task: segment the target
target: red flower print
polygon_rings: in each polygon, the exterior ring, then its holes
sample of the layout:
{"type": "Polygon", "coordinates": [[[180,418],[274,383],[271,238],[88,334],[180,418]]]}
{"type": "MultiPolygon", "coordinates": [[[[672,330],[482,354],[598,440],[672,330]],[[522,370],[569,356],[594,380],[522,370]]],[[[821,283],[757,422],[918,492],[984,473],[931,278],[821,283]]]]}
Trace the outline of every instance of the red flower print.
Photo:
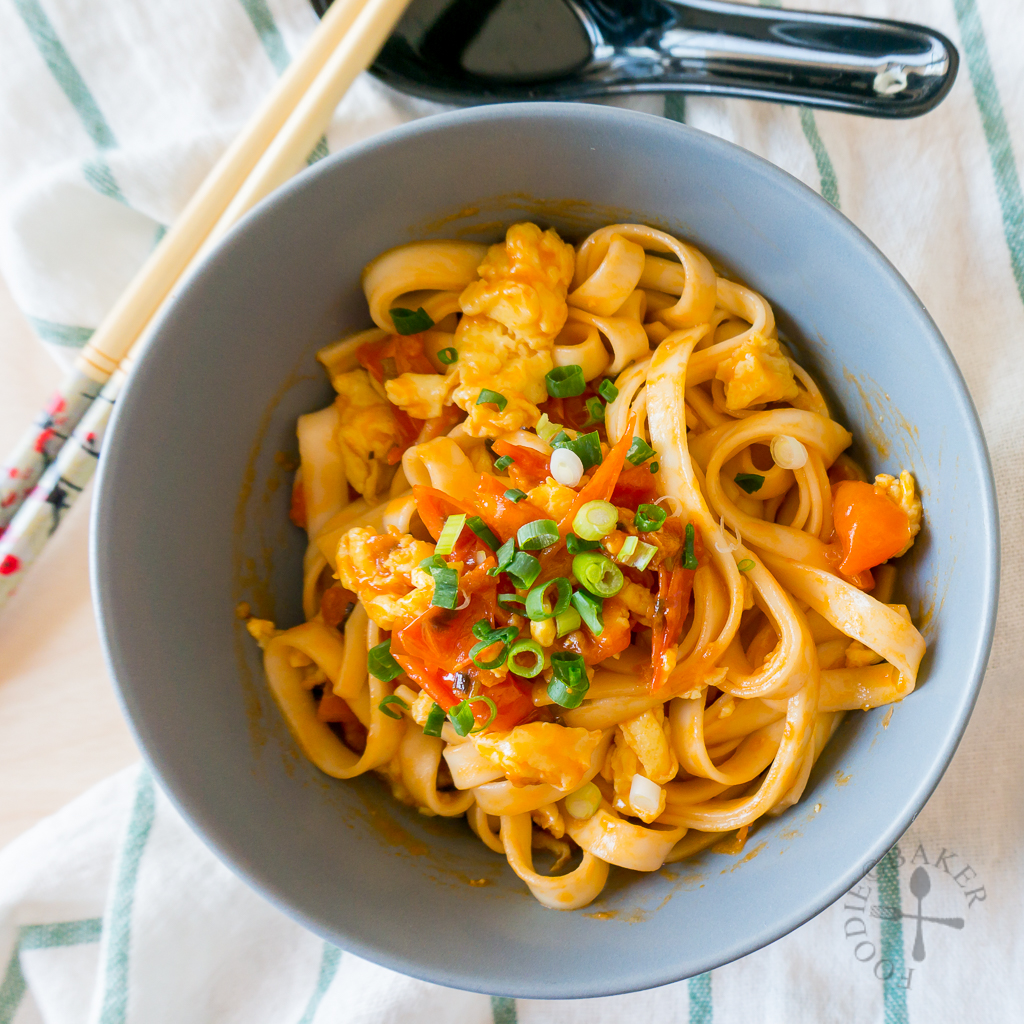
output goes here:
{"type": "Polygon", "coordinates": [[[0,564],[0,575],[10,575],[16,572],[20,567],[20,561],[15,555],[7,555],[0,564]]]}

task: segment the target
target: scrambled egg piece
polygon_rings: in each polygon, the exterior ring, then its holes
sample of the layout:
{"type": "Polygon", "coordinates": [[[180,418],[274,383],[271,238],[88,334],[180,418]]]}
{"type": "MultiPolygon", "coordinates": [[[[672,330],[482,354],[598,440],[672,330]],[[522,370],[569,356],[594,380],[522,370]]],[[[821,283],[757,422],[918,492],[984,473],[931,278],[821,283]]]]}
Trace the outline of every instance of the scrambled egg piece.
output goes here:
{"type": "Polygon", "coordinates": [[[658,785],[663,785],[675,777],[679,767],[677,758],[669,743],[663,706],[660,705],[620,724],[622,739],[634,751],[643,767],[643,774],[658,785]]]}
{"type": "Polygon", "coordinates": [[[540,415],[536,405],[547,399],[544,377],[553,367],[553,344],[567,317],[566,295],[573,275],[574,256],[572,247],[561,241],[552,229],[542,233],[536,225],[525,223],[509,227],[505,243],[492,246],[479,269],[480,279],[468,285],[459,298],[463,314],[455,334],[459,383],[451,399],[469,414],[464,428],[471,437],[493,437],[535,424],[540,415]],[[495,391],[507,400],[504,409],[476,404],[482,389],[495,391]]]}
{"type": "Polygon", "coordinates": [[[529,502],[546,512],[550,518],[559,522],[568,511],[577,494],[575,490],[557,482],[550,476],[545,482],[531,489],[527,494],[529,502]]]}
{"type": "Polygon", "coordinates": [[[921,528],[922,516],[922,502],[916,494],[914,477],[904,469],[898,479],[888,474],[880,474],[875,477],[874,486],[882,491],[908,515],[911,539],[903,549],[896,553],[893,557],[899,557],[909,550],[921,528]]]}
{"type": "Polygon", "coordinates": [[[381,629],[392,630],[397,620],[413,618],[429,608],[433,593],[433,577],[418,567],[420,562],[434,554],[434,545],[417,539],[410,535],[389,534],[379,535],[370,527],[356,527],[343,534],[339,542],[337,554],[337,575],[343,586],[357,594],[369,616],[381,629]]]}
{"type": "Polygon", "coordinates": [[[479,734],[473,738],[481,755],[501,769],[514,785],[549,784],[559,789],[571,791],[579,787],[590,766],[591,757],[601,739],[601,732],[543,722],[536,722],[514,727],[511,731],[479,734]]]}
{"type": "Polygon", "coordinates": [[[724,383],[726,405],[730,412],[745,409],[752,405],[796,399],[799,392],[791,367],[782,353],[777,340],[754,332],[733,354],[722,361],[717,368],[716,377],[724,383]]]}
{"type": "Polygon", "coordinates": [[[602,770],[602,776],[612,782],[614,791],[613,806],[622,813],[639,818],[648,825],[664,812],[667,801],[666,791],[662,789],[657,807],[653,812],[635,807],[630,799],[633,777],[638,774],[643,774],[637,754],[624,739],[621,729],[617,729],[614,743],[609,752],[602,770]]]}
{"type": "Polygon", "coordinates": [[[366,370],[359,369],[335,375],[331,381],[338,394],[339,424],[337,438],[347,479],[352,486],[367,498],[372,498],[390,479],[390,467],[385,460],[392,446],[401,444],[400,430],[388,402],[376,391],[366,370]]]}
{"type": "Polygon", "coordinates": [[[544,804],[530,813],[538,827],[548,832],[556,839],[561,839],[565,833],[564,819],[556,803],[544,804]]]}
{"type": "Polygon", "coordinates": [[[257,642],[261,649],[264,649],[269,642],[283,631],[276,628],[274,624],[271,620],[262,619],[251,617],[245,623],[247,629],[250,634],[257,642]]]}
{"type": "Polygon", "coordinates": [[[443,375],[406,372],[393,379],[386,381],[384,386],[387,396],[391,403],[405,411],[409,416],[420,419],[433,419],[441,416],[444,405],[450,404],[451,395],[458,382],[458,377],[453,374],[443,375]]]}

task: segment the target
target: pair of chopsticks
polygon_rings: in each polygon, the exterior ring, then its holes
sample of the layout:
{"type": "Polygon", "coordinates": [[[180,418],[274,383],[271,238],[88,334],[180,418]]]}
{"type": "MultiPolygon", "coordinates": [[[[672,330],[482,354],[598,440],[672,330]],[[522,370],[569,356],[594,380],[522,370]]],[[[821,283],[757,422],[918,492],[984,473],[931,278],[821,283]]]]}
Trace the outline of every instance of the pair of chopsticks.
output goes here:
{"type": "Polygon", "coordinates": [[[0,608],[4,604],[95,472],[112,408],[152,327],[176,286],[189,276],[234,223],[256,203],[299,171],[328,125],[335,108],[358,74],[370,65],[410,0],[334,0],[309,42],[210,173],[77,358],[74,370],[0,471],[0,608]]]}

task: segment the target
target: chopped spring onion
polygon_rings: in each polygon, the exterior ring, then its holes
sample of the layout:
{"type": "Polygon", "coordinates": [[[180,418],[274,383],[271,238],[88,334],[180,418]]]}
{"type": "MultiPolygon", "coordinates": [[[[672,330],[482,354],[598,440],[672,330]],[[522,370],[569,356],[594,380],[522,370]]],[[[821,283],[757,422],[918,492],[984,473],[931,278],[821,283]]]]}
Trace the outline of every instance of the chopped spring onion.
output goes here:
{"type": "Polygon", "coordinates": [[[600,789],[592,782],[588,782],[579,789],[565,798],[565,808],[569,815],[578,820],[586,820],[592,817],[600,807],[602,796],[600,789]]]}
{"type": "Polygon", "coordinates": [[[389,312],[395,327],[396,332],[401,335],[408,335],[423,332],[434,326],[434,322],[421,306],[415,311],[399,307],[391,309],[389,312]]]}
{"type": "Polygon", "coordinates": [[[436,554],[424,559],[418,564],[418,568],[431,573],[436,569],[442,569],[447,568],[447,563],[441,555],[436,554]]]}
{"type": "Polygon", "coordinates": [[[639,773],[633,776],[630,789],[629,802],[635,810],[650,814],[656,814],[660,806],[662,795],[662,788],[639,773]]]}
{"type": "Polygon", "coordinates": [[[515,461],[513,457],[505,455],[507,456],[502,456],[497,459],[494,464],[494,469],[498,472],[502,472],[510,467],[515,461]]]}
{"type": "Polygon", "coordinates": [[[572,604],[579,613],[583,622],[594,636],[599,636],[603,631],[603,600],[583,590],[576,590],[571,597],[572,604]]]}
{"type": "Polygon", "coordinates": [[[744,491],[748,494],[752,494],[760,489],[764,482],[765,478],[763,475],[757,474],[737,473],[734,478],[734,482],[744,491]]]}
{"type": "Polygon", "coordinates": [[[748,572],[754,568],[755,568],[755,562],[749,558],[745,558],[738,563],[737,567],[740,572],[748,572]]]}
{"type": "Polygon", "coordinates": [[[632,464],[638,466],[656,454],[654,449],[641,438],[634,436],[630,447],[625,458],[632,464]]]}
{"type": "Polygon", "coordinates": [[[484,640],[489,636],[493,630],[493,624],[487,619],[480,619],[475,622],[472,628],[473,635],[479,640],[484,640]]]}
{"type": "Polygon", "coordinates": [[[497,603],[503,610],[522,615],[525,611],[525,600],[514,593],[502,593],[497,595],[497,603]]]}
{"type": "MultiPolygon", "coordinates": [[[[502,629],[494,630],[476,644],[469,652],[471,660],[481,669],[492,670],[500,667],[507,658],[510,644],[515,640],[518,634],[517,627],[510,626],[502,629]],[[499,643],[501,647],[496,657],[487,661],[477,660],[485,651],[499,643]]],[[[476,626],[473,632],[476,636],[476,626]]]]}
{"type": "Polygon", "coordinates": [[[401,675],[404,671],[390,653],[391,640],[389,638],[369,650],[367,662],[370,674],[383,682],[389,682],[401,675]]]}
{"type": "Polygon", "coordinates": [[[588,398],[585,403],[588,414],[588,419],[586,425],[590,425],[604,421],[605,415],[605,407],[599,398],[595,397],[588,398]]]}
{"type": "Polygon", "coordinates": [[[541,567],[539,560],[526,552],[517,552],[505,571],[516,589],[522,590],[530,588],[540,575],[541,567]]]}
{"type": "Polygon", "coordinates": [[[548,394],[553,397],[564,398],[580,396],[586,388],[582,366],[571,364],[567,366],[556,366],[544,376],[548,394]]]}
{"type": "Polygon", "coordinates": [[[515,555],[515,538],[509,538],[509,539],[496,550],[497,565],[489,570],[489,575],[496,576],[510,565],[515,555]]]}
{"type": "Polygon", "coordinates": [[[504,497],[516,503],[518,503],[527,497],[526,492],[516,488],[509,488],[504,493],[504,497]]]}
{"type": "Polygon", "coordinates": [[[695,529],[693,523],[688,523],[685,529],[684,558],[683,567],[688,570],[695,570],[700,567],[694,551],[695,537],[695,529]]]}
{"type": "Polygon", "coordinates": [[[573,529],[576,535],[587,541],[598,541],[610,534],[615,530],[618,520],[618,512],[614,505],[606,501],[600,500],[594,500],[584,504],[575,515],[573,522],[573,529]]]}
{"type": "Polygon", "coordinates": [[[621,547],[615,556],[616,560],[622,564],[629,565],[639,543],[639,538],[630,534],[626,539],[621,547]]]}
{"type": "Polygon", "coordinates": [[[570,607],[572,589],[570,581],[563,576],[546,582],[534,587],[527,596],[525,605],[526,615],[531,621],[545,621],[560,614],[570,607]],[[547,600],[547,592],[552,586],[556,588],[556,598],[553,607],[547,600]]]}
{"type": "Polygon", "coordinates": [[[388,705],[395,704],[408,711],[409,706],[402,698],[395,695],[390,695],[381,700],[378,707],[381,713],[390,718],[397,720],[402,717],[400,713],[390,709],[388,705]]]}
{"type": "Polygon", "coordinates": [[[448,712],[448,716],[458,736],[466,736],[471,732],[475,724],[475,720],[471,706],[468,701],[463,700],[451,708],[448,712]]]}
{"type": "Polygon", "coordinates": [[[589,469],[600,464],[602,459],[599,434],[595,431],[586,434],[582,434],[573,439],[559,440],[557,436],[552,442],[552,446],[556,448],[564,447],[572,451],[578,456],[585,469],[589,469]]]}
{"type": "Polygon", "coordinates": [[[584,466],[579,456],[569,448],[557,448],[552,454],[550,461],[551,476],[560,484],[570,487],[576,487],[580,482],[584,473],[584,466]]]}
{"type": "Polygon", "coordinates": [[[591,593],[602,598],[612,597],[622,589],[624,578],[621,570],[607,556],[594,552],[586,552],[573,557],[572,570],[577,580],[591,593]]]}
{"type": "Polygon", "coordinates": [[[652,461],[649,465],[649,471],[653,474],[657,474],[660,469],[660,464],[656,461],[652,461]]]}
{"type": "Polygon", "coordinates": [[[437,353],[438,360],[444,365],[450,365],[456,362],[458,358],[458,351],[453,347],[447,347],[439,350],[437,353]]]}
{"type": "Polygon", "coordinates": [[[510,650],[508,662],[510,671],[524,678],[532,678],[536,676],[544,669],[544,654],[542,646],[536,641],[531,639],[522,639],[513,645],[510,650]],[[533,660],[527,665],[517,660],[519,655],[530,654],[533,660]]]}
{"type": "Polygon", "coordinates": [[[493,722],[497,715],[497,708],[495,703],[491,698],[484,695],[477,696],[468,698],[465,702],[471,706],[474,703],[481,702],[486,704],[490,710],[490,714],[487,720],[484,724],[472,729],[471,732],[476,733],[484,731],[493,722]]]}
{"type": "Polygon", "coordinates": [[[561,652],[551,655],[552,677],[547,688],[548,694],[555,703],[570,709],[578,707],[582,702],[589,688],[589,681],[582,656],[574,653],[561,652]]]}
{"type": "Polygon", "coordinates": [[[618,397],[619,391],[611,379],[603,379],[598,387],[598,394],[608,402],[612,402],[618,397]]]}
{"type": "Polygon", "coordinates": [[[448,516],[446,520],[435,547],[435,554],[442,556],[450,555],[467,521],[467,514],[461,513],[448,516]]]}
{"type": "Polygon", "coordinates": [[[579,613],[575,608],[570,605],[565,611],[556,616],[555,620],[557,635],[559,638],[575,630],[579,629],[582,621],[579,613]]]}
{"type": "Polygon", "coordinates": [[[599,541],[582,540],[570,532],[566,537],[566,543],[569,554],[576,555],[583,551],[600,550],[601,545],[599,541]]]}
{"type": "Polygon", "coordinates": [[[466,524],[475,535],[486,545],[493,551],[497,551],[501,548],[501,543],[499,539],[484,522],[479,516],[471,516],[466,520],[466,524]]]}
{"type": "Polygon", "coordinates": [[[517,542],[522,549],[529,551],[540,550],[560,540],[557,523],[552,520],[544,519],[525,524],[517,531],[517,542]]]}
{"type": "Polygon", "coordinates": [[[554,423],[548,418],[546,413],[542,413],[538,422],[535,428],[537,435],[546,442],[550,443],[554,436],[559,433],[562,429],[561,425],[554,423]]]}
{"type": "Polygon", "coordinates": [[[494,390],[483,388],[475,404],[477,405],[486,404],[492,404],[496,405],[499,412],[504,410],[507,404],[507,398],[494,390]]]}
{"type": "Polygon", "coordinates": [[[446,717],[444,710],[435,702],[427,716],[423,729],[423,735],[437,737],[441,735],[441,731],[446,717]]]}
{"type": "Polygon", "coordinates": [[[802,468],[806,465],[808,457],[807,449],[797,438],[787,435],[776,435],[770,443],[770,453],[775,464],[784,469],[795,470],[802,468]]]}
{"type": "Polygon", "coordinates": [[[651,532],[659,530],[667,519],[667,512],[658,505],[650,504],[640,504],[633,522],[637,530],[643,532],[651,532]]]}
{"type": "Polygon", "coordinates": [[[645,570],[658,551],[657,546],[643,542],[639,542],[633,555],[627,564],[631,567],[640,570],[645,570]]]}
{"type": "Polygon", "coordinates": [[[458,573],[454,568],[435,569],[431,571],[434,581],[434,591],[431,602],[431,606],[444,608],[450,610],[454,610],[459,601],[458,578],[458,573]]]}

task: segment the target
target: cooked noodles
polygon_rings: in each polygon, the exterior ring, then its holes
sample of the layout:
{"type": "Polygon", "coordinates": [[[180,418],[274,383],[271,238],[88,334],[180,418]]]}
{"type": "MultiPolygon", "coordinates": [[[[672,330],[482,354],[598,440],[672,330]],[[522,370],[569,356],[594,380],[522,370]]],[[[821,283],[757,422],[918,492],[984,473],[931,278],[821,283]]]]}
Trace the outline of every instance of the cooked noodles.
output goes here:
{"type": "Polygon", "coordinates": [[[659,230],[631,223],[603,227],[574,248],[528,222],[509,227],[505,241],[489,248],[459,241],[420,242],[385,252],[366,268],[362,281],[374,326],[318,353],[338,396],[327,408],[300,417],[292,519],[309,532],[302,591],[306,622],[287,630],[250,617],[274,697],[306,756],[327,774],[343,779],[376,770],[400,800],[431,816],[464,817],[485,846],[502,855],[544,906],[582,908],[602,892],[611,865],[651,872],[735,834],[737,849],[754,823],[799,801],[814,763],[845,713],[901,700],[912,691],[925,646],[904,605],[893,603],[894,559],[910,548],[922,519],[910,473],[868,479],[845,451],[853,440],[778,334],[769,302],[751,289],[719,275],[699,250],[659,230]],[[534,850],[554,855],[554,869],[538,871],[534,850]]]}

